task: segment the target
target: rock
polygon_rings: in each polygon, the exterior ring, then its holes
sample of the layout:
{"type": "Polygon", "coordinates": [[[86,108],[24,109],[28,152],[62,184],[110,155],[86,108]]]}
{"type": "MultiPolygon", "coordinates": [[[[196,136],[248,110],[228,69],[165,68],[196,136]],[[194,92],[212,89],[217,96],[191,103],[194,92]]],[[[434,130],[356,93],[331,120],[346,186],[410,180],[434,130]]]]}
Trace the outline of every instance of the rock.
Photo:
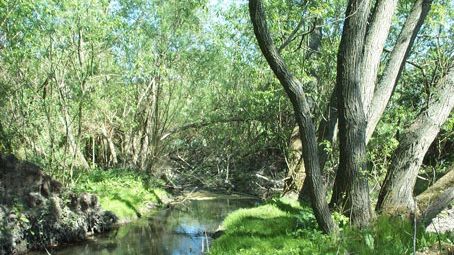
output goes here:
{"type": "Polygon", "coordinates": [[[90,209],[91,203],[91,195],[87,193],[82,193],[79,198],[79,201],[80,207],[82,211],[87,211],[89,207],[90,209]]]}
{"type": "Polygon", "coordinates": [[[454,232],[454,207],[453,207],[445,209],[441,212],[433,219],[431,224],[427,227],[426,231],[435,233],[439,233],[454,232]]]}
{"type": "Polygon", "coordinates": [[[25,197],[25,201],[27,206],[31,208],[42,205],[44,202],[45,198],[44,198],[39,194],[41,193],[33,192],[29,192],[25,197]]]}

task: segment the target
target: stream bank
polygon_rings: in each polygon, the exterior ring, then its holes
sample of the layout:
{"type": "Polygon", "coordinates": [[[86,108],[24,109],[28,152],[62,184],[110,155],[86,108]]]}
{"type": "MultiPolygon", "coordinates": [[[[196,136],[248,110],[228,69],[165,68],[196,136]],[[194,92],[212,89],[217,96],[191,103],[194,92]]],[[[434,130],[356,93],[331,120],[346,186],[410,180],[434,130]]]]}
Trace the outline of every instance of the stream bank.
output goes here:
{"type": "MultiPolygon", "coordinates": [[[[84,242],[49,250],[52,255],[97,255],[152,254],[160,255],[183,254],[202,254],[209,251],[212,247],[213,235],[218,230],[219,226],[228,214],[240,208],[249,208],[257,205],[258,200],[252,197],[237,195],[220,195],[215,193],[199,191],[187,194],[178,198],[166,208],[156,211],[152,214],[126,224],[121,224],[113,231],[91,237],[84,242]]],[[[34,252],[29,255],[47,255],[47,252],[34,252]]]]}
{"type": "Polygon", "coordinates": [[[0,255],[13,254],[21,254],[31,250],[41,249],[84,240],[91,235],[111,230],[118,218],[112,213],[101,209],[98,198],[92,194],[84,193],[79,194],[66,190],[63,185],[46,174],[36,165],[26,161],[19,160],[11,155],[0,155],[0,255]]]}

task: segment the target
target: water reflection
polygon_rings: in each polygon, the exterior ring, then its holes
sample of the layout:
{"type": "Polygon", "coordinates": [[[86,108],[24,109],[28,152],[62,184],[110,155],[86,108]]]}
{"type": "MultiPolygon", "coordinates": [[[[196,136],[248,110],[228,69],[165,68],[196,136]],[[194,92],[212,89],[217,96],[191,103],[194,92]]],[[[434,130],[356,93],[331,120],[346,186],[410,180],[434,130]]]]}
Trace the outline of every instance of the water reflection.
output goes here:
{"type": "MultiPolygon", "coordinates": [[[[253,200],[235,199],[236,200],[223,199],[217,200],[188,201],[182,208],[176,209],[168,209],[160,212],[149,219],[142,219],[136,222],[122,226],[116,230],[102,236],[98,236],[84,243],[49,252],[52,254],[59,255],[111,255],[154,254],[159,255],[202,254],[208,250],[211,239],[206,233],[213,233],[228,213],[236,209],[243,207],[251,207],[257,202],[253,200]]],[[[45,253],[33,253],[36,254],[47,254],[45,253]]]]}

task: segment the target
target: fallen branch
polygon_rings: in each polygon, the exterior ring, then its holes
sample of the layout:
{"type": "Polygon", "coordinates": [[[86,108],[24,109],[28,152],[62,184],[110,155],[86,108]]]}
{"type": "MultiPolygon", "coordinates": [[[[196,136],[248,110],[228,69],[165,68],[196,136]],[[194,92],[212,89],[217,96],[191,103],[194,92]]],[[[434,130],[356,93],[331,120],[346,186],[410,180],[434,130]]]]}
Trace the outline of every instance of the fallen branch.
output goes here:
{"type": "Polygon", "coordinates": [[[434,218],[454,200],[454,164],[450,170],[430,187],[425,191],[416,197],[417,203],[421,212],[420,221],[427,225],[430,224],[431,220],[434,218]]]}
{"type": "Polygon", "coordinates": [[[237,117],[233,117],[231,118],[216,120],[204,120],[192,123],[179,127],[174,128],[166,132],[162,135],[160,139],[161,141],[174,134],[190,129],[195,129],[204,127],[217,124],[233,122],[242,122],[249,121],[252,119],[248,119],[237,117]]]}

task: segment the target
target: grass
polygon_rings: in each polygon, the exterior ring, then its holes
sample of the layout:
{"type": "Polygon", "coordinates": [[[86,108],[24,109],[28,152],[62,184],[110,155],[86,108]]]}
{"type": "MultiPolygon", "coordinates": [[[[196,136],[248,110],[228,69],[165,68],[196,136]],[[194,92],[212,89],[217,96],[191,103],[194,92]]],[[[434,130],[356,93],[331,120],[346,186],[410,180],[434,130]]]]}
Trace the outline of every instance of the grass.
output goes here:
{"type": "Polygon", "coordinates": [[[124,169],[111,169],[107,170],[97,169],[87,171],[80,171],[75,174],[75,182],[72,189],[77,193],[86,192],[96,194],[99,198],[100,204],[103,209],[111,211],[119,217],[120,222],[126,222],[137,218],[144,214],[149,210],[147,205],[154,204],[159,204],[161,196],[165,196],[165,191],[161,189],[162,183],[153,179],[145,174],[135,171],[124,169]]]}
{"type": "MultiPolygon", "coordinates": [[[[337,236],[325,235],[319,230],[311,210],[308,206],[302,206],[295,201],[284,199],[276,199],[258,207],[249,209],[240,209],[231,213],[223,222],[225,233],[220,238],[215,240],[210,248],[211,254],[240,254],[244,255],[261,254],[363,254],[371,255],[377,254],[411,254],[413,250],[412,246],[413,234],[411,224],[401,219],[380,217],[368,229],[360,230],[349,227],[347,218],[337,214],[333,216],[341,229],[341,233],[337,236]]],[[[453,243],[452,235],[437,235],[426,233],[422,230],[417,233],[417,247],[420,251],[425,247],[432,247],[437,244],[439,240],[445,243],[453,243]]]]}

